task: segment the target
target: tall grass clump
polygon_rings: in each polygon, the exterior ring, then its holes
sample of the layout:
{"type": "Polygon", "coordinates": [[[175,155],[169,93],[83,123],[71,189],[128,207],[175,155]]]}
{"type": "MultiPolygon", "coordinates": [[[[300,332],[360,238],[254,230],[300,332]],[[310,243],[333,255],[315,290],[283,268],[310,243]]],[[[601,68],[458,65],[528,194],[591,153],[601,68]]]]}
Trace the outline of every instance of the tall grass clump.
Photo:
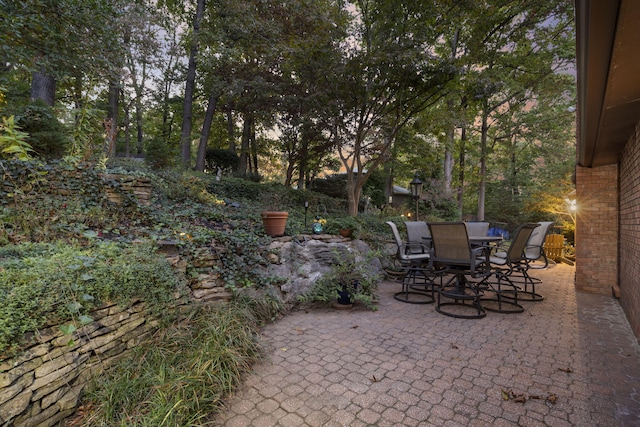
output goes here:
{"type": "Polygon", "coordinates": [[[224,397],[230,393],[241,377],[259,357],[260,347],[256,334],[262,320],[256,316],[247,302],[210,307],[197,307],[184,319],[179,320],[158,332],[150,343],[141,344],[135,351],[106,372],[86,391],[84,407],[90,409],[82,422],[84,426],[197,426],[206,425],[220,408],[224,397]]]}

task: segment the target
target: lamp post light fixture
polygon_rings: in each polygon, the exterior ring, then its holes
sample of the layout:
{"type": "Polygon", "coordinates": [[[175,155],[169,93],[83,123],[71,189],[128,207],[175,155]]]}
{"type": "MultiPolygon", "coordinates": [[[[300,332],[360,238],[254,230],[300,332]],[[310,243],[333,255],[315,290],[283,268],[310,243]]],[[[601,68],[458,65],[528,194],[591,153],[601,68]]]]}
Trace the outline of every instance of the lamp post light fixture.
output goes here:
{"type": "Polygon", "coordinates": [[[416,207],[416,213],[414,221],[418,221],[418,212],[419,202],[421,195],[423,186],[423,182],[418,178],[418,172],[416,172],[414,178],[410,183],[411,193],[412,193],[412,197],[415,201],[416,207]]]}

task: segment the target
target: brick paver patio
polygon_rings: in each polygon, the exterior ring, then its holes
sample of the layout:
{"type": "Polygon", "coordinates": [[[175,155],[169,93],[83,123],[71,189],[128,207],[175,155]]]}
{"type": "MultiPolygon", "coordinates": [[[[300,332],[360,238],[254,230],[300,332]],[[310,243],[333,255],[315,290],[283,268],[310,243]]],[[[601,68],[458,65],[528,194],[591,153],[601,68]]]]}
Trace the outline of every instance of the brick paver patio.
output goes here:
{"type": "Polygon", "coordinates": [[[534,271],[533,275],[544,280],[537,290],[545,296],[545,301],[525,303],[525,312],[521,314],[488,313],[485,319],[473,320],[455,319],[436,313],[433,305],[413,305],[396,301],[391,296],[401,286],[393,282],[381,283],[379,311],[316,309],[295,311],[263,330],[266,357],[229,400],[225,411],[219,415],[218,425],[263,427],[274,426],[640,426],[640,348],[617,301],[611,297],[576,292],[573,285],[575,268],[561,264],[549,269],[534,271]]]}

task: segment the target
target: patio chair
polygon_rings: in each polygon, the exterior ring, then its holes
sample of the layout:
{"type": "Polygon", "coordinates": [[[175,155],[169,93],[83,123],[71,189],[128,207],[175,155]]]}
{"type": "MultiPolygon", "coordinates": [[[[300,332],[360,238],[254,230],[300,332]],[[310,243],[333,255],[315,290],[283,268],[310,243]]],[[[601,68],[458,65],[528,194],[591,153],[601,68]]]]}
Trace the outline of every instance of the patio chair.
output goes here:
{"type": "MultiPolygon", "coordinates": [[[[502,246],[496,248],[493,255],[489,258],[493,273],[497,279],[497,284],[488,280],[489,290],[493,295],[492,297],[486,296],[482,298],[484,309],[502,313],[520,313],[525,310],[518,302],[519,294],[521,290],[514,281],[512,276],[515,274],[525,274],[528,267],[528,260],[526,254],[526,248],[532,234],[539,225],[534,223],[524,223],[516,231],[513,239],[508,247],[502,246]]],[[[521,279],[516,283],[522,283],[521,279]]]]}
{"type": "Polygon", "coordinates": [[[426,304],[435,302],[435,289],[434,276],[430,270],[430,254],[428,248],[423,243],[404,243],[402,239],[395,223],[387,221],[387,223],[391,229],[397,247],[396,258],[404,270],[401,291],[394,294],[394,299],[404,302],[416,304],[426,304]]]}
{"type": "Polygon", "coordinates": [[[466,225],[462,222],[448,222],[444,223],[428,223],[433,243],[431,262],[434,268],[443,273],[452,275],[446,283],[442,285],[438,291],[436,309],[439,313],[449,316],[458,318],[475,319],[485,317],[486,313],[481,304],[481,298],[486,285],[485,281],[490,276],[489,260],[489,248],[485,247],[472,248],[469,242],[466,225]]]}
{"type": "MultiPolygon", "coordinates": [[[[544,252],[541,245],[531,245],[532,240],[531,236],[528,240],[523,253],[521,262],[514,266],[513,271],[509,276],[509,281],[518,287],[518,294],[521,301],[532,302],[537,302],[541,301],[545,298],[536,291],[536,285],[541,283],[541,279],[530,276],[529,271],[532,267],[532,262],[537,260],[544,255],[538,255],[544,252]]],[[[545,240],[543,232],[545,227],[548,230],[552,223],[546,223],[542,224],[538,224],[532,233],[539,232],[535,237],[534,243],[538,243],[539,239],[545,240]]],[[[492,262],[497,260],[497,258],[505,258],[505,254],[498,250],[493,256],[492,262]]],[[[545,264],[548,266],[546,256],[544,256],[545,264]]],[[[534,267],[538,269],[543,267],[534,267]]]]}
{"type": "Polygon", "coordinates": [[[468,235],[473,236],[483,236],[488,235],[489,228],[490,222],[474,221],[468,221],[464,222],[468,235]]]}
{"type": "Polygon", "coordinates": [[[555,262],[559,261],[562,256],[562,252],[564,245],[564,236],[561,234],[547,234],[543,245],[545,257],[555,262]]]}
{"type": "Polygon", "coordinates": [[[406,221],[405,224],[407,232],[407,239],[409,244],[418,243],[425,246],[429,249],[431,246],[431,237],[429,229],[427,223],[423,221],[406,221]]]}
{"type": "Polygon", "coordinates": [[[544,250],[544,246],[545,238],[549,230],[555,222],[539,222],[539,225],[533,231],[529,239],[525,248],[525,256],[530,264],[530,268],[546,268],[548,265],[548,259],[544,250]],[[539,260],[542,260],[542,265],[533,265],[532,263],[539,260]]]}

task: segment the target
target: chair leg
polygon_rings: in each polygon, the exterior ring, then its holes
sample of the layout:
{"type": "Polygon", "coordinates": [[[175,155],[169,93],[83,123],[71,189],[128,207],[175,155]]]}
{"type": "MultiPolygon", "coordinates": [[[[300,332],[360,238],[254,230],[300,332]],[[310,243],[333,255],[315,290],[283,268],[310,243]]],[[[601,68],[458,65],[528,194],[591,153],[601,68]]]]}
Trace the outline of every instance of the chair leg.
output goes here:
{"type": "Polygon", "coordinates": [[[486,316],[486,312],[481,303],[480,298],[482,294],[478,285],[468,281],[463,273],[455,273],[455,275],[444,285],[439,289],[437,298],[436,311],[444,315],[456,318],[471,319],[478,319],[486,316]],[[442,298],[447,298],[444,303],[442,298]]]}
{"type": "Polygon", "coordinates": [[[409,266],[403,278],[401,291],[394,294],[394,299],[402,302],[414,304],[429,304],[435,302],[435,290],[434,275],[430,273],[427,269],[421,268],[417,266],[409,266]]]}
{"type": "MultiPolygon", "coordinates": [[[[518,268],[508,274],[509,281],[517,288],[520,301],[529,302],[539,302],[545,298],[536,292],[535,285],[542,282],[541,280],[530,276],[525,268],[518,268]],[[514,272],[520,273],[518,275],[518,279],[514,278],[514,272]]],[[[503,297],[513,300],[513,296],[506,295],[503,297]]]]}
{"type": "Polygon", "coordinates": [[[484,308],[488,311],[511,314],[512,313],[521,313],[524,311],[524,307],[518,303],[518,293],[520,292],[518,288],[511,280],[508,274],[500,271],[493,273],[497,279],[497,283],[495,284],[489,282],[490,290],[494,294],[494,298],[485,297],[481,298],[484,308]]]}

